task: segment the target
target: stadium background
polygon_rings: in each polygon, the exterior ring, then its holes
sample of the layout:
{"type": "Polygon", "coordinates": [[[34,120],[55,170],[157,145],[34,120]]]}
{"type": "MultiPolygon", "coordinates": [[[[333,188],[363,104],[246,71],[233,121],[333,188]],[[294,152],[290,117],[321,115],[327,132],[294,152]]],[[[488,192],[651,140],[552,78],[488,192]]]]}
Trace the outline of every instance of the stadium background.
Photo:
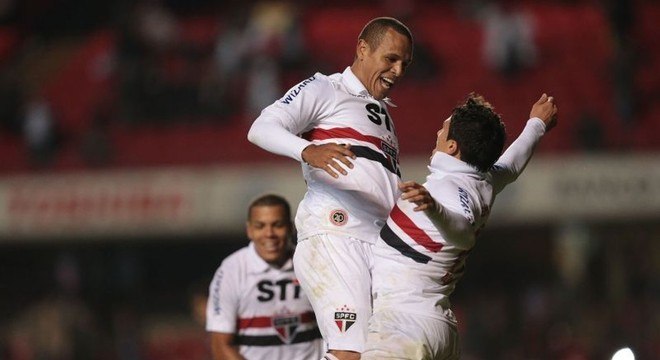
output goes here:
{"type": "Polygon", "coordinates": [[[393,93],[404,177],[421,181],[438,126],[455,105],[473,90],[486,96],[504,117],[512,140],[523,127],[531,104],[544,90],[558,98],[561,124],[544,140],[523,177],[501,196],[487,228],[469,259],[466,274],[455,292],[453,303],[458,314],[465,359],[608,359],[617,349],[630,347],[638,359],[655,359],[660,351],[660,118],[660,48],[657,44],[660,4],[656,1],[474,1],[247,1],[171,0],[164,1],[0,0],[0,354],[2,359],[208,359],[206,337],[193,304],[224,256],[244,245],[245,209],[251,198],[268,190],[282,193],[295,205],[305,189],[296,163],[268,154],[245,141],[247,128],[262,106],[273,101],[289,87],[317,71],[335,73],[351,63],[356,35],[368,19],[385,14],[402,18],[412,29],[416,39],[415,59],[408,75],[393,93]],[[523,50],[520,56],[504,45],[511,33],[523,50]]]}

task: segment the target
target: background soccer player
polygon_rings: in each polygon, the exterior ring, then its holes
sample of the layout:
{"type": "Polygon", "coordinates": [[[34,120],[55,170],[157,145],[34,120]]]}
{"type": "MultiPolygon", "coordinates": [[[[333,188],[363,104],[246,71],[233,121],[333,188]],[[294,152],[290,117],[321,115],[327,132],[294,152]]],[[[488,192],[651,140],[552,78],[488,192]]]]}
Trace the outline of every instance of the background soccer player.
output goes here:
{"type": "Polygon", "coordinates": [[[207,331],[211,332],[212,352],[215,360],[255,359],[317,359],[321,357],[323,345],[312,309],[294,274],[292,260],[293,247],[291,242],[292,228],[290,206],[284,198],[276,195],[264,195],[253,201],[249,207],[246,228],[250,244],[227,257],[217,270],[210,286],[207,307],[207,331]]]}

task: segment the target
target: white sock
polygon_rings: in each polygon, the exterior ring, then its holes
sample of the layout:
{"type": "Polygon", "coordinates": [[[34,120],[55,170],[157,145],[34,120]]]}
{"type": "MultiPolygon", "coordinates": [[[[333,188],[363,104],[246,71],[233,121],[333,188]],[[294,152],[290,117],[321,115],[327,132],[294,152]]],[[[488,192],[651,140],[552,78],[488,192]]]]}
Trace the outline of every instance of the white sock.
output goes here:
{"type": "Polygon", "coordinates": [[[336,356],[328,352],[324,356],[321,360],[339,360],[336,356]]]}

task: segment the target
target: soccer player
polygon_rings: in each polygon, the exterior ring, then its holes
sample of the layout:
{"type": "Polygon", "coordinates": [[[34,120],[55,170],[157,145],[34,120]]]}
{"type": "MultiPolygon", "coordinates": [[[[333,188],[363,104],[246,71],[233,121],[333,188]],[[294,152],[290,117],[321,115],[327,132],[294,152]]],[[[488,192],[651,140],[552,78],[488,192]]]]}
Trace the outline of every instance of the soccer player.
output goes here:
{"type": "Polygon", "coordinates": [[[246,227],[249,245],[228,256],[219,267],[210,285],[207,305],[206,328],[211,334],[211,346],[214,359],[219,360],[250,359],[286,360],[295,359],[319,359],[323,353],[323,342],[311,307],[294,274],[292,259],[293,248],[291,240],[292,230],[290,207],[285,199],[276,195],[263,195],[249,205],[246,227]]]}
{"type": "Polygon", "coordinates": [[[373,316],[370,321],[367,349],[361,359],[458,359],[460,355],[456,320],[450,307],[449,297],[464,272],[465,259],[474,245],[478,233],[485,225],[497,194],[507,185],[516,180],[530,159],[536,144],[555,125],[557,109],[553,98],[543,94],[531,109],[530,118],[521,134],[501,157],[506,135],[504,125],[491,106],[481,96],[471,95],[463,105],[456,108],[437,133],[437,142],[431,158],[427,180],[423,185],[409,184],[414,190],[406,192],[394,207],[374,247],[373,290],[373,316]],[[438,203],[431,209],[419,212],[414,203],[406,200],[417,196],[416,191],[430,193],[438,203]]]}
{"type": "MultiPolygon", "coordinates": [[[[398,185],[400,178],[398,144],[393,121],[388,110],[390,90],[399,83],[413,57],[413,38],[408,28],[397,19],[382,17],[368,22],[359,35],[353,64],[342,72],[328,76],[318,73],[296,85],[283,97],[263,110],[250,129],[247,139],[266,150],[301,161],[308,192],[299,205],[296,220],[298,243],[294,257],[297,275],[314,308],[321,332],[329,348],[328,359],[357,359],[364,349],[371,310],[371,248],[400,192],[398,185]]],[[[422,200],[433,205],[433,199],[429,196],[422,200]]]]}

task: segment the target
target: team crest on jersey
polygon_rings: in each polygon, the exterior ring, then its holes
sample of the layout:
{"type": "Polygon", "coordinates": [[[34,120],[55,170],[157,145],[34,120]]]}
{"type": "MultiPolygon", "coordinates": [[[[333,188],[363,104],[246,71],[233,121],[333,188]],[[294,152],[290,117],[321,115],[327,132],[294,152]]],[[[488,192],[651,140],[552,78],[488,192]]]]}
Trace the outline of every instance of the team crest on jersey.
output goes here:
{"type": "Polygon", "coordinates": [[[398,169],[398,152],[396,148],[396,147],[385,141],[381,141],[381,149],[386,156],[387,159],[393,169],[398,169]]]}
{"type": "Polygon", "coordinates": [[[345,305],[340,308],[338,308],[334,315],[334,319],[337,326],[341,332],[345,332],[356,322],[357,316],[356,312],[352,309],[345,305]]]}
{"type": "Polygon", "coordinates": [[[279,314],[275,315],[272,319],[272,325],[277,332],[279,338],[286,344],[290,344],[295,337],[298,327],[301,322],[300,316],[291,314],[286,308],[284,311],[279,314]]]}
{"type": "Polygon", "coordinates": [[[338,226],[342,226],[346,224],[348,220],[348,215],[345,211],[340,209],[337,209],[330,212],[330,220],[334,225],[338,226]]]}

